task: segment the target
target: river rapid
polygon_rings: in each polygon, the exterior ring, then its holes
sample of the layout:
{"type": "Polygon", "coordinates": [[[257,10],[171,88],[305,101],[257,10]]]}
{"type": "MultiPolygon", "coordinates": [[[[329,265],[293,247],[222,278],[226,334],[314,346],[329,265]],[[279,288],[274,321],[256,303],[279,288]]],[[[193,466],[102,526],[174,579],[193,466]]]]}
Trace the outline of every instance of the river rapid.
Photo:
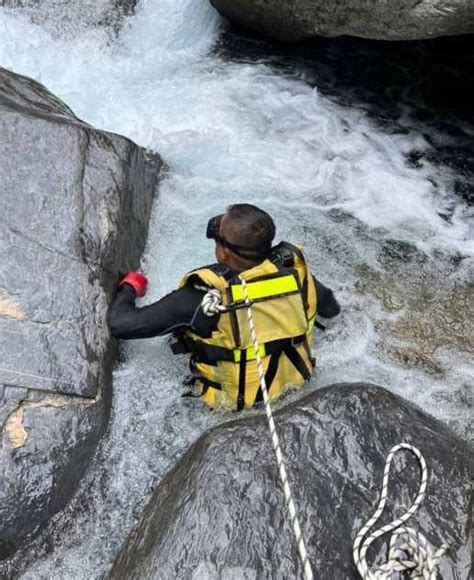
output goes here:
{"type": "MultiPolygon", "coordinates": [[[[133,15],[124,18],[121,28],[94,24],[82,15],[52,1],[22,10],[0,9],[0,65],[43,82],[83,120],[100,129],[120,133],[162,156],[168,167],[156,197],[147,250],[141,267],[150,279],[150,290],[143,304],[153,301],[175,288],[183,272],[213,261],[213,244],[204,238],[207,219],[234,202],[252,202],[271,212],[277,224],[277,238],[303,244],[308,261],[317,277],[334,290],[343,310],[339,320],[325,332],[316,331],[317,372],[308,389],[316,389],[333,383],[361,381],[383,385],[451,425],[462,437],[470,437],[473,367],[469,358],[474,341],[471,328],[473,263],[471,166],[466,161],[474,136],[473,120],[451,112],[442,118],[416,96],[407,80],[417,75],[403,68],[396,86],[386,88],[380,70],[391,78],[403,67],[392,51],[376,58],[364,43],[318,43],[292,50],[227,32],[225,23],[206,0],[143,0],[133,15]]],[[[51,521],[44,533],[5,567],[6,575],[20,568],[23,580],[103,578],[154,488],[187,447],[209,427],[234,417],[209,411],[196,402],[181,398],[181,379],[187,371],[184,357],[172,357],[164,337],[124,344],[115,374],[110,428],[72,502],[51,521]]],[[[88,10],[97,10],[96,3],[84,3],[88,10]]]]}

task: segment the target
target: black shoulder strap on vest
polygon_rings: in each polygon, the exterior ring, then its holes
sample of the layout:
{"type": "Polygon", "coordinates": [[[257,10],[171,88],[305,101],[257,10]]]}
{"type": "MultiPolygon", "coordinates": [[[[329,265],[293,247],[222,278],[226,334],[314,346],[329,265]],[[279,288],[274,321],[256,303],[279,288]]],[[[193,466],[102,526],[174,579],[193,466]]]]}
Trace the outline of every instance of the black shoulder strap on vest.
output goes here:
{"type": "Polygon", "coordinates": [[[284,349],[284,352],[299,373],[300,373],[304,380],[309,380],[311,376],[311,372],[307,367],[303,359],[297,350],[297,349],[292,346],[288,346],[288,347],[284,349]]]}
{"type": "Polygon", "coordinates": [[[203,283],[199,276],[198,271],[205,269],[210,270],[219,276],[224,278],[225,280],[230,281],[235,276],[235,272],[232,269],[225,265],[217,263],[207,265],[197,269],[189,274],[189,277],[187,281],[187,285],[193,285],[197,283],[203,283]]]}
{"type": "MultiPolygon", "coordinates": [[[[294,266],[295,254],[305,265],[306,262],[302,251],[296,246],[288,242],[283,241],[273,248],[269,257],[274,264],[279,268],[285,267],[286,268],[293,268],[294,266]]],[[[308,311],[308,276],[311,275],[308,271],[304,279],[302,287],[302,293],[305,310],[308,311]]]]}
{"type": "Polygon", "coordinates": [[[206,267],[211,270],[218,275],[226,279],[227,280],[229,280],[235,276],[235,272],[232,269],[226,265],[218,263],[215,263],[210,266],[206,267]]]}
{"type": "Polygon", "coordinates": [[[284,241],[273,247],[268,257],[277,267],[287,267],[292,268],[294,265],[294,259],[295,255],[304,263],[306,263],[303,254],[300,249],[296,246],[288,242],[284,241]]]}

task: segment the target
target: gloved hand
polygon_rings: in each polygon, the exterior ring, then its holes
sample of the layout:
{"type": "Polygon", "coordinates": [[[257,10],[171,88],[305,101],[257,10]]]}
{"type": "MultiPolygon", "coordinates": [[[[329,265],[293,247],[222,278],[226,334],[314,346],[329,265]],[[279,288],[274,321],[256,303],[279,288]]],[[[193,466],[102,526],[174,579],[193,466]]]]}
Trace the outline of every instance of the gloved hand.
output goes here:
{"type": "Polygon", "coordinates": [[[135,291],[137,297],[142,297],[146,295],[148,284],[148,279],[142,274],[138,272],[127,272],[124,276],[119,282],[119,288],[125,284],[130,285],[135,291]]]}

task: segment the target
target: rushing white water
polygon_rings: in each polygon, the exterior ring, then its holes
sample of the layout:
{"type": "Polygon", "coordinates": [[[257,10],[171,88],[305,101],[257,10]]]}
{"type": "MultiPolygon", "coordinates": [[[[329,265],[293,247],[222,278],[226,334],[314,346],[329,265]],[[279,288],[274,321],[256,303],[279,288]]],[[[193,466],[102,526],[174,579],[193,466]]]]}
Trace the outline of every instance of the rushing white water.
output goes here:
{"type": "MultiPolygon", "coordinates": [[[[399,134],[388,134],[374,124],[364,110],[340,105],[305,83],[285,76],[264,63],[242,64],[227,62],[211,52],[223,24],[206,0],[144,0],[115,39],[106,28],[79,28],[75,34],[58,35],[58,26],[34,24],[26,14],[0,9],[0,64],[41,81],[72,108],[78,116],[97,127],[126,135],[141,145],[159,152],[171,170],[160,188],[143,268],[151,279],[150,302],[174,288],[183,272],[213,260],[213,245],[203,237],[208,217],[236,201],[250,201],[270,211],[276,220],[279,238],[304,243],[307,257],[317,276],[335,290],[344,312],[336,327],[317,335],[318,372],[310,389],[337,382],[362,381],[383,384],[466,433],[468,424],[470,387],[473,372],[466,355],[470,340],[464,322],[458,320],[469,301],[467,282],[474,246],[470,237],[468,208],[452,194],[453,176],[449,169],[424,163],[419,169],[406,165],[406,154],[430,147],[423,135],[414,128],[399,134]],[[407,249],[399,266],[391,257],[401,247],[407,249]]],[[[39,558],[25,572],[23,578],[100,578],[107,570],[154,486],[187,446],[210,425],[227,419],[180,397],[180,379],[186,371],[185,362],[171,357],[163,338],[126,344],[124,350],[126,360],[115,372],[111,429],[75,499],[51,524],[50,529],[66,529],[51,554],[43,554],[40,539],[34,543],[39,558]]],[[[54,21],[54,12],[42,21],[54,21]]]]}

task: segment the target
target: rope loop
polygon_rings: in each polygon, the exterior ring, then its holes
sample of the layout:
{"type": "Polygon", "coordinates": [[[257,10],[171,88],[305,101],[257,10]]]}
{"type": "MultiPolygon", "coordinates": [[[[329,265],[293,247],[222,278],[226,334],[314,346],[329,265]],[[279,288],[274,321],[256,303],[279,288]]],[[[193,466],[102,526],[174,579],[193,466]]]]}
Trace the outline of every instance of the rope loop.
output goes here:
{"type": "Polygon", "coordinates": [[[353,557],[359,573],[364,580],[389,580],[394,572],[405,572],[410,579],[417,580],[436,580],[436,569],[449,546],[446,542],[435,553],[424,535],[410,527],[403,525],[418,509],[425,497],[428,477],[428,472],[426,462],[420,451],[415,447],[406,443],[402,443],[393,447],[390,451],[385,464],[380,500],[375,512],[369,520],[361,529],[356,536],[353,547],[353,557]],[[386,525],[374,531],[367,537],[368,533],[379,519],[384,509],[387,500],[388,484],[391,464],[395,454],[402,450],[408,450],[417,458],[421,469],[421,479],[417,497],[405,514],[386,525]],[[372,543],[378,538],[392,532],[389,544],[388,561],[375,569],[370,571],[367,561],[367,552],[372,543]]]}

